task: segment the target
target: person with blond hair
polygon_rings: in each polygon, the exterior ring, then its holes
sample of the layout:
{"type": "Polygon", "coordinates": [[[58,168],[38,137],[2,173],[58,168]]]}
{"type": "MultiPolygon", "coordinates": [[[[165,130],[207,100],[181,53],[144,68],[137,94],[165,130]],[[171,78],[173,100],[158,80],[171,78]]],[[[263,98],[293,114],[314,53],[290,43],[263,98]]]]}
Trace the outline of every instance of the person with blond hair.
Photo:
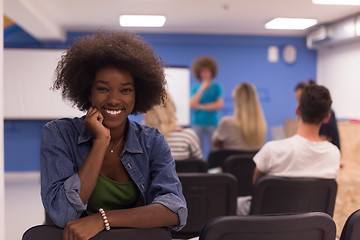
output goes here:
{"type": "Polygon", "coordinates": [[[167,91],[167,97],[165,101],[165,106],[161,105],[154,106],[151,110],[147,111],[144,115],[144,124],[151,127],[156,127],[165,137],[167,141],[171,151],[172,156],[175,160],[196,159],[203,159],[203,156],[198,137],[196,133],[190,128],[183,128],[177,125],[176,106],[170,94],[167,91]]]}
{"type": "Polygon", "coordinates": [[[212,137],[212,145],[214,148],[221,149],[252,151],[260,149],[265,140],[267,130],[267,126],[255,87],[249,83],[245,82],[238,85],[233,92],[233,96],[235,107],[234,112],[234,116],[226,116],[221,119],[219,124],[212,137]]]}

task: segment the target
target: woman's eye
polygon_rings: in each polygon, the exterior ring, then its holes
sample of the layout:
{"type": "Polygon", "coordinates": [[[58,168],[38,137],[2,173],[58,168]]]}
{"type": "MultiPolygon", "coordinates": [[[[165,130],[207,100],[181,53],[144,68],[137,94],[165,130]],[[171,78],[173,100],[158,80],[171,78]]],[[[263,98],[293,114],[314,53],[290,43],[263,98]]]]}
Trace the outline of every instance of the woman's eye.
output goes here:
{"type": "Polygon", "coordinates": [[[98,87],[97,90],[101,92],[105,92],[108,90],[104,87],[98,87]]]}
{"type": "Polygon", "coordinates": [[[124,88],[126,89],[122,89],[121,92],[121,93],[126,94],[128,94],[132,92],[132,89],[130,88],[124,88]]]}

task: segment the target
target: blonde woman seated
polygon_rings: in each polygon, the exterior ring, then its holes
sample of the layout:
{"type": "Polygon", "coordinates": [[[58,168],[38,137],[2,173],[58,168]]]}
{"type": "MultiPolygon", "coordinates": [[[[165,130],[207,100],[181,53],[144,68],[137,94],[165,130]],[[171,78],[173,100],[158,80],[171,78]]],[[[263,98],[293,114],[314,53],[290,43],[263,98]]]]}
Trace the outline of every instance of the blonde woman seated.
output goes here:
{"type": "Polygon", "coordinates": [[[261,107],[255,87],[251,84],[246,82],[238,85],[233,92],[233,97],[235,105],[234,116],[226,116],[221,119],[219,124],[212,137],[212,146],[216,149],[226,149],[248,151],[252,151],[260,149],[265,140],[267,127],[263,112],[261,107]]]}
{"type": "Polygon", "coordinates": [[[160,132],[164,135],[167,141],[171,151],[172,156],[175,160],[196,159],[203,159],[203,156],[198,137],[196,133],[190,128],[182,128],[176,124],[177,119],[176,114],[176,107],[174,102],[172,98],[168,92],[167,94],[167,98],[165,101],[165,107],[161,105],[156,106],[151,109],[144,114],[144,124],[149,126],[158,128],[160,132]]]}

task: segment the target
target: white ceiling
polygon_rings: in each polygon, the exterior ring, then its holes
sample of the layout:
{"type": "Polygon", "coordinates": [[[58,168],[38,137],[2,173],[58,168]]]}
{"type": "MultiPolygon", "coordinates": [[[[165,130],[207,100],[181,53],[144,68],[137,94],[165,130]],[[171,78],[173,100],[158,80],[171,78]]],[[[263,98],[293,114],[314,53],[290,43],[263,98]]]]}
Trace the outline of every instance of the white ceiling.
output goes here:
{"type": "Polygon", "coordinates": [[[147,29],[139,28],[127,29],[141,32],[164,33],[189,33],[267,35],[300,36],[306,36],[306,31],[267,30],[263,27],[266,22],[276,17],[289,17],[316,18],[320,24],[331,22],[360,12],[360,6],[313,5],[310,0],[4,0],[4,13],[34,37],[40,40],[64,40],[67,31],[95,31],[100,29],[111,30],[119,30],[126,29],[119,26],[119,16],[123,14],[166,14],[167,20],[163,28],[153,28],[147,29]]]}

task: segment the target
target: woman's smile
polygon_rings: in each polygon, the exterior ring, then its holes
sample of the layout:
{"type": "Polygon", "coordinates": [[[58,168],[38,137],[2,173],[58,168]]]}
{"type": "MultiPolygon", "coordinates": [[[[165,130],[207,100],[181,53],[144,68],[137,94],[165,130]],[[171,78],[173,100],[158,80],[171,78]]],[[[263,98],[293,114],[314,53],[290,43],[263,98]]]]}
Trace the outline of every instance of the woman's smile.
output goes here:
{"type": "Polygon", "coordinates": [[[125,109],[116,110],[112,110],[104,108],[105,113],[106,113],[111,116],[115,117],[120,115],[124,110],[125,109]]]}

